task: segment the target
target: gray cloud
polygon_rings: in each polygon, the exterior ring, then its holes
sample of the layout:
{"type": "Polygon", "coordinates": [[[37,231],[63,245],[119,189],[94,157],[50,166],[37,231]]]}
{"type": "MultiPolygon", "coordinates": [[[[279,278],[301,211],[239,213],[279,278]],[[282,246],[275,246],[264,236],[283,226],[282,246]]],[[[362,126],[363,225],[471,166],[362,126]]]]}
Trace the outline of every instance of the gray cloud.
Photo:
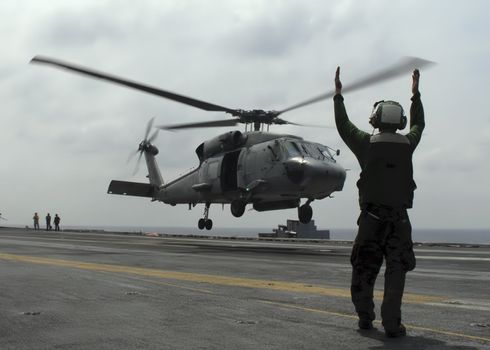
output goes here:
{"type": "Polygon", "coordinates": [[[54,46],[72,47],[83,46],[92,46],[99,40],[118,40],[123,36],[126,30],[121,24],[117,22],[117,18],[109,16],[102,11],[97,11],[97,9],[92,8],[82,12],[71,10],[58,12],[49,17],[44,20],[45,28],[38,35],[38,39],[44,41],[47,45],[54,46]]]}
{"type": "Polygon", "coordinates": [[[239,18],[233,25],[232,29],[227,35],[225,39],[226,47],[238,55],[256,56],[264,58],[270,57],[275,58],[288,54],[292,51],[308,43],[324,25],[311,10],[298,3],[289,7],[277,6],[267,10],[251,18],[239,18]]]}

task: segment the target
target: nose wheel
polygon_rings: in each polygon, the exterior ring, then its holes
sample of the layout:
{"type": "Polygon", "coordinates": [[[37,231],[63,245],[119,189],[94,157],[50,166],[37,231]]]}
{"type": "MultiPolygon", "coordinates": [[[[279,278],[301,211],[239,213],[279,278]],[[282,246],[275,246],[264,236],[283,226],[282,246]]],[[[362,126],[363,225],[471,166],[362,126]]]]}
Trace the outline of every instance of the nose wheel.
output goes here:
{"type": "Polygon", "coordinates": [[[306,224],[310,222],[312,218],[313,212],[311,205],[310,207],[310,202],[312,201],[308,201],[303,205],[298,207],[298,218],[301,223],[306,224]]]}
{"type": "Polygon", "coordinates": [[[198,227],[201,231],[202,230],[205,228],[207,230],[211,230],[213,226],[213,222],[210,218],[209,220],[208,218],[210,203],[206,203],[205,205],[204,214],[204,218],[199,219],[198,223],[198,227]]]}

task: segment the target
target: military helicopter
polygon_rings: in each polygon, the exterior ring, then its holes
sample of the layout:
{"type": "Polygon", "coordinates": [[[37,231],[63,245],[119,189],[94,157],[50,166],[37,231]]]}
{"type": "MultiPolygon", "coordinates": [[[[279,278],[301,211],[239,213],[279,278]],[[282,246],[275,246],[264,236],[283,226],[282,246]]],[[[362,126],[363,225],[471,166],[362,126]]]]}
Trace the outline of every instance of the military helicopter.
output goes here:
{"type": "MultiPolygon", "coordinates": [[[[264,211],[297,208],[299,221],[303,223],[310,223],[313,213],[311,202],[329,197],[333,192],[342,190],[347,172],[334,158],[340,152],[319,143],[307,141],[300,137],[286,134],[274,134],[267,131],[271,124],[306,126],[279,118],[283,113],[333,97],[334,91],[328,92],[282,110],[276,111],[234,109],[206,102],[112,75],[48,57],[36,56],[30,62],[50,65],[142,91],[208,111],[219,111],[231,114],[233,118],[214,121],[156,126],[157,130],[150,136],[153,125],[153,119],[148,123],[144,139],[138,146],[139,160],[144,156],[147,163],[149,183],[142,183],[112,180],[107,193],[134,196],[147,197],[174,206],[178,204],[188,204],[190,209],[200,202],[205,204],[203,217],[198,220],[199,229],[211,229],[214,223],[209,217],[210,204],[229,204],[232,216],[241,217],[250,203],[255,211],[264,211]],[[245,132],[230,131],[203,142],[195,150],[200,163],[196,168],[174,180],[164,183],[155,158],[159,152],[153,143],[160,129],[175,130],[192,128],[234,126],[239,123],[245,124],[245,132]],[[307,200],[301,205],[301,199],[307,200]]],[[[431,62],[417,58],[407,57],[389,68],[366,77],[343,89],[344,93],[396,77],[416,67],[423,66],[431,62]]]]}

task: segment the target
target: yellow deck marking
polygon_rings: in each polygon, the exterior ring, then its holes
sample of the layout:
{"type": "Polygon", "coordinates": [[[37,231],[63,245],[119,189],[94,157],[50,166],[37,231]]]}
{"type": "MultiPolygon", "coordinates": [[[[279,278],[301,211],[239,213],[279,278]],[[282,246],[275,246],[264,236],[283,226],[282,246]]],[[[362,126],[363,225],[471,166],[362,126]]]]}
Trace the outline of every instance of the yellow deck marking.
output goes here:
{"type": "MultiPolygon", "coordinates": [[[[286,308],[295,309],[304,311],[324,314],[336,316],[353,319],[357,320],[359,318],[356,315],[333,312],[325,310],[303,307],[295,305],[278,302],[266,301],[261,301],[262,303],[274,305],[279,306],[286,308]]],[[[415,330],[435,333],[449,336],[481,341],[490,342],[490,338],[483,337],[470,335],[448,331],[432,328],[424,327],[409,325],[405,324],[406,328],[415,330]]],[[[381,325],[381,321],[374,321],[374,323],[381,325]]]]}
{"type": "MultiPolygon", "coordinates": [[[[102,272],[121,273],[150,277],[219,285],[254,288],[320,295],[335,297],[350,298],[350,292],[348,289],[336,288],[325,286],[291,282],[266,280],[233,277],[184,272],[173,271],[117,265],[84,262],[78,261],[37,257],[4,253],[0,253],[0,259],[13,261],[72,268],[102,272]]],[[[404,302],[416,304],[421,304],[439,302],[443,302],[447,298],[436,296],[421,295],[406,293],[404,296],[404,302]]],[[[375,299],[382,299],[382,292],[375,292],[375,299]]]]}
{"type": "MultiPolygon", "coordinates": [[[[4,253],[0,253],[0,259],[18,262],[23,262],[80,269],[101,272],[120,273],[159,278],[210,284],[277,290],[322,295],[334,297],[350,297],[350,292],[344,289],[290,282],[261,280],[192,273],[172,271],[116,265],[93,263],[69,260],[36,257],[4,253]]],[[[429,332],[467,339],[490,342],[490,338],[469,335],[431,328],[410,325],[406,325],[407,329],[429,332]]],[[[268,301],[261,301],[264,303],[294,309],[311,312],[326,314],[345,318],[358,319],[355,315],[303,307],[295,305],[268,301]]],[[[404,294],[404,302],[419,304],[445,300],[441,297],[412,294],[404,294]]],[[[198,291],[212,293],[212,292],[202,289],[195,289],[198,291]]],[[[383,293],[376,293],[375,297],[379,299],[383,293]]],[[[162,282],[164,284],[179,287],[179,286],[162,282]]],[[[379,320],[374,322],[380,324],[379,320]]],[[[144,280],[150,282],[155,282],[148,280],[144,280]]],[[[185,288],[194,290],[194,288],[185,288]]]]}

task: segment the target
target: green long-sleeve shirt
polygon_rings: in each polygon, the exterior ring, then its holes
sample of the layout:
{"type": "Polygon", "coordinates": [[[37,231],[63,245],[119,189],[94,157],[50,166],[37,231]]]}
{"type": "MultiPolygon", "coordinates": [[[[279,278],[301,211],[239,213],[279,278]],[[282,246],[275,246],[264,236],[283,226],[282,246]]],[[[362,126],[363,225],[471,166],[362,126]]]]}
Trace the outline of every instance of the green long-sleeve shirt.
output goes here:
{"type": "MultiPolygon", "coordinates": [[[[336,94],[334,97],[334,112],[337,129],[342,139],[357,158],[362,170],[364,167],[371,135],[357,128],[349,119],[344,104],[342,94],[336,94]]],[[[417,146],[421,138],[425,125],[424,111],[419,92],[411,97],[412,102],[410,110],[410,131],[406,136],[409,141],[413,151],[417,146]]]]}
{"type": "MultiPolygon", "coordinates": [[[[356,157],[361,167],[361,178],[356,185],[359,187],[359,203],[361,207],[373,197],[373,190],[372,185],[367,184],[365,179],[371,170],[365,173],[370,155],[371,143],[371,135],[359,129],[350,121],[344,106],[344,98],[338,93],[334,98],[335,122],[340,136],[356,157]]],[[[410,154],[414,151],[420,141],[425,126],[424,113],[424,109],[420,100],[420,92],[411,97],[412,103],[410,110],[410,131],[405,135],[409,142],[410,150],[410,154]]],[[[403,205],[408,208],[412,207],[413,191],[416,187],[412,177],[412,166],[410,162],[407,169],[408,173],[403,175],[409,176],[409,178],[402,182],[401,188],[396,185],[394,186],[399,189],[401,194],[395,194],[395,196],[401,196],[400,199],[404,202],[403,205]],[[404,185],[409,187],[404,189],[404,185]]],[[[385,183],[382,188],[381,193],[390,187],[385,183]]],[[[377,178],[375,174],[370,174],[369,179],[377,178]]],[[[383,181],[380,176],[379,181],[383,181]]],[[[371,203],[375,205],[381,203],[371,203]]],[[[395,179],[401,181],[401,178],[395,179]]]]}

